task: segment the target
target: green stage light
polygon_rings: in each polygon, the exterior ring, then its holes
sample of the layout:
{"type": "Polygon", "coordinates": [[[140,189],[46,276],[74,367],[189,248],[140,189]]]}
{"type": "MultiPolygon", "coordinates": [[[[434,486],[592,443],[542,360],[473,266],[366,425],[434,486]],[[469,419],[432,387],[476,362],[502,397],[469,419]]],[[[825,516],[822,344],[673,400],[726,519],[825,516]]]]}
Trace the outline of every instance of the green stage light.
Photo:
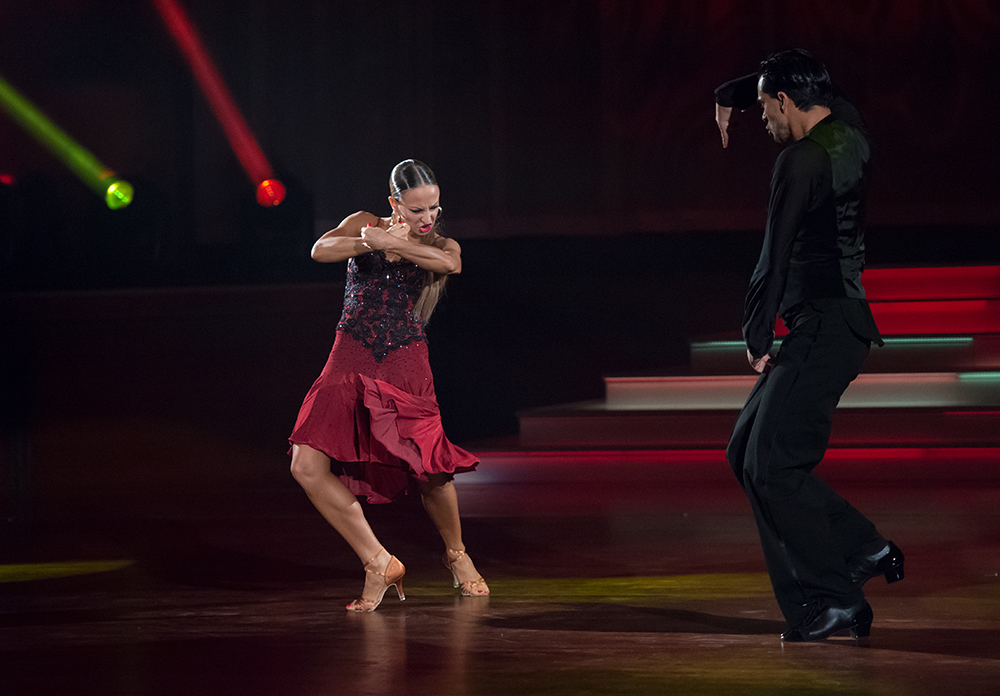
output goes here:
{"type": "Polygon", "coordinates": [[[116,179],[107,187],[105,197],[106,203],[110,209],[118,209],[129,205],[132,200],[134,193],[133,186],[126,181],[121,179],[116,179]]]}
{"type": "Polygon", "coordinates": [[[32,104],[0,76],[0,106],[10,115],[12,119],[30,133],[55,156],[61,160],[86,184],[104,199],[109,208],[116,209],[127,206],[133,199],[133,187],[126,181],[119,178],[94,156],[47,118],[32,104]]]}

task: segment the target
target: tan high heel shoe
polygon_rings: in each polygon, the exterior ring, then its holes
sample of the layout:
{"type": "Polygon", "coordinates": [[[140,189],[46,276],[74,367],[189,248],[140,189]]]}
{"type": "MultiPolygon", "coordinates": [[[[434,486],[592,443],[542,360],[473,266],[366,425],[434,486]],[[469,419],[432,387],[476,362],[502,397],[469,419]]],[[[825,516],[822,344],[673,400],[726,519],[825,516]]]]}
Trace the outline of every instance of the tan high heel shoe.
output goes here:
{"type": "Polygon", "coordinates": [[[395,586],[400,601],[406,600],[402,585],[402,579],[405,574],[405,567],[395,556],[391,556],[384,570],[380,572],[369,567],[378,559],[381,552],[364,564],[366,573],[382,576],[384,584],[379,590],[378,598],[374,600],[367,599],[363,595],[346,606],[347,611],[362,612],[372,612],[379,606],[385,593],[390,586],[395,586]]]}
{"type": "Polygon", "coordinates": [[[477,580],[460,582],[454,564],[467,554],[464,549],[460,551],[447,549],[443,559],[444,564],[452,573],[455,587],[461,587],[463,596],[473,597],[474,596],[485,596],[491,594],[485,580],[480,576],[477,580]]]}

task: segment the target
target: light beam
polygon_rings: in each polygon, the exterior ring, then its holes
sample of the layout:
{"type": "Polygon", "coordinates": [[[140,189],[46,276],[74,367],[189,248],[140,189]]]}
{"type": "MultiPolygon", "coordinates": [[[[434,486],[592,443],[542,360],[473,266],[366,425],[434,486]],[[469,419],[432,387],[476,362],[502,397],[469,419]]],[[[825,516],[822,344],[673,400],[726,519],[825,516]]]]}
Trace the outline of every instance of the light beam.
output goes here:
{"type": "Polygon", "coordinates": [[[80,145],[44,115],[0,75],[0,104],[13,120],[31,134],[54,155],[61,160],[87,185],[103,198],[110,209],[117,209],[129,205],[134,195],[133,187],[100,162],[94,155],[80,145]]]}
{"type": "Polygon", "coordinates": [[[206,50],[201,39],[184,10],[175,0],[152,0],[179,49],[184,57],[212,110],[223,129],[236,156],[256,189],[257,201],[263,206],[275,206],[281,203],[285,196],[285,188],[273,175],[271,166],[254,137],[206,50]]]}

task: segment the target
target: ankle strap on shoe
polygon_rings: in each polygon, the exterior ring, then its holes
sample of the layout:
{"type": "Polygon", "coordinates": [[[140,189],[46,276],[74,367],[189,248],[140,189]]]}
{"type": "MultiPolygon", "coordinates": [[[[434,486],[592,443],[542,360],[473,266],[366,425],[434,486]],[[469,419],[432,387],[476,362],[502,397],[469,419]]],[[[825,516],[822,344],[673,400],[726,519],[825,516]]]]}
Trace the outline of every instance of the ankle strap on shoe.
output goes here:
{"type": "MultiPolygon", "coordinates": [[[[383,546],[377,554],[364,564],[365,571],[375,574],[384,576],[386,573],[370,569],[369,565],[376,561],[382,553],[386,551],[383,546]]],[[[391,562],[391,555],[390,560],[391,562]]]]}

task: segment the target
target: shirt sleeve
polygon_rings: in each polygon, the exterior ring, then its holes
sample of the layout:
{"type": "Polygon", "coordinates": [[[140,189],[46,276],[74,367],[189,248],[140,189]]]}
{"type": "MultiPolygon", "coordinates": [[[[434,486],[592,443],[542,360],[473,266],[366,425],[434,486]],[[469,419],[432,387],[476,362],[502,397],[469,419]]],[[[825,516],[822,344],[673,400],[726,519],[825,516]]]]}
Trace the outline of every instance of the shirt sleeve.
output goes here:
{"type": "Polygon", "coordinates": [[[806,139],[790,146],[779,155],[773,171],[765,237],[760,257],[752,278],[745,305],[743,332],[748,349],[755,359],[767,354],[773,345],[776,316],[785,291],[794,243],[801,228],[828,155],[821,146],[806,139]]]}
{"type": "Polygon", "coordinates": [[[720,106],[744,109],[751,107],[757,102],[757,87],[758,75],[754,73],[727,82],[715,89],[715,100],[720,106]]]}

